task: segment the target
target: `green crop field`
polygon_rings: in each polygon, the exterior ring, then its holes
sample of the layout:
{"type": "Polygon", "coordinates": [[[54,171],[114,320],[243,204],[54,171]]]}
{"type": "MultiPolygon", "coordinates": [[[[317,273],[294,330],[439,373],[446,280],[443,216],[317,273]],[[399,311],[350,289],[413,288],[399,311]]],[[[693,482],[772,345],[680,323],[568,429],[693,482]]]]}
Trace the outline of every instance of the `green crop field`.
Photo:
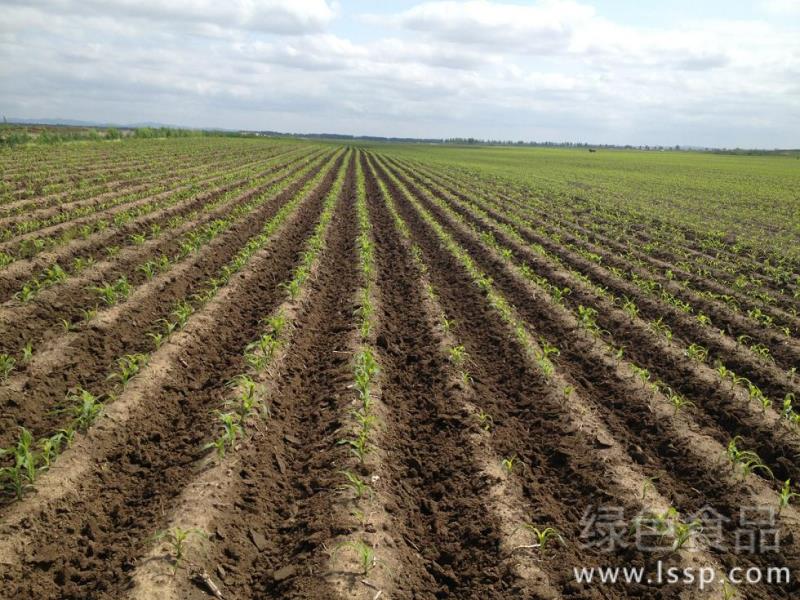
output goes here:
{"type": "Polygon", "coordinates": [[[532,148],[466,146],[456,147],[408,144],[385,147],[386,152],[413,160],[440,164],[492,178],[501,178],[539,201],[557,203],[556,210],[577,211],[592,209],[603,211],[622,210],[643,228],[657,220],[656,227],[683,226],[709,238],[709,243],[730,234],[779,260],[781,256],[800,259],[800,154],[754,155],[716,154],[707,152],[600,150],[591,153],[584,149],[532,148]]]}

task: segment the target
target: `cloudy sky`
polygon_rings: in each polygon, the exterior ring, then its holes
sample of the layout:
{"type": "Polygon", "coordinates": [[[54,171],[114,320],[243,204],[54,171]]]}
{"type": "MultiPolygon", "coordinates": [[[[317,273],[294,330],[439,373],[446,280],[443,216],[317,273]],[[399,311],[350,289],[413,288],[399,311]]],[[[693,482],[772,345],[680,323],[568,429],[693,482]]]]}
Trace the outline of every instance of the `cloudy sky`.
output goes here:
{"type": "Polygon", "coordinates": [[[151,121],[188,126],[426,137],[472,136],[481,138],[758,147],[800,147],[800,0],[540,0],[531,2],[355,0],[0,0],[0,112],[12,117],[53,117],[123,123],[151,121]]]}

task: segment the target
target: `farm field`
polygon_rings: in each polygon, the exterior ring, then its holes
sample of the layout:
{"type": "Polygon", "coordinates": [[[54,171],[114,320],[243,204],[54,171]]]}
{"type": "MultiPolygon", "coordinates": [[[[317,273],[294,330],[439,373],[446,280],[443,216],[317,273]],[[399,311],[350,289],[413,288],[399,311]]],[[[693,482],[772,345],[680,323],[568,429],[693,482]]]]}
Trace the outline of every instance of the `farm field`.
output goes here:
{"type": "Polygon", "coordinates": [[[800,163],[795,156],[740,156],[693,153],[315,143],[298,139],[184,138],[71,143],[0,149],[0,598],[329,598],[388,599],[798,598],[800,584],[800,163]],[[595,567],[669,568],[714,574],[710,582],[579,582],[573,570],[595,567]],[[785,569],[790,581],[736,581],[737,573],[785,569]]]}

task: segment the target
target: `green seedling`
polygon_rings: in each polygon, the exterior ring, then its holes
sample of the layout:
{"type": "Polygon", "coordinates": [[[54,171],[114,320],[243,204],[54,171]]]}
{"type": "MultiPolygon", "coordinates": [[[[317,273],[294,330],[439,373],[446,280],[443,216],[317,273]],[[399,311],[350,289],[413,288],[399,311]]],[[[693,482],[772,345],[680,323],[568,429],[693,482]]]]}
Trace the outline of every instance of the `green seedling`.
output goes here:
{"type": "Polygon", "coordinates": [[[149,260],[138,267],[138,270],[142,272],[148,280],[152,279],[158,271],[158,266],[155,261],[149,260]]]}
{"type": "Polygon", "coordinates": [[[298,296],[300,292],[302,285],[301,281],[297,278],[296,278],[287,283],[282,283],[279,287],[283,288],[288,294],[292,300],[295,300],[298,296]]]}
{"type": "Polygon", "coordinates": [[[245,349],[245,359],[251,367],[257,371],[262,371],[268,366],[277,350],[281,345],[281,341],[271,333],[266,333],[257,340],[247,345],[245,349]]]}
{"type": "Polygon", "coordinates": [[[441,323],[444,331],[446,332],[450,332],[453,328],[455,325],[455,320],[449,319],[447,319],[443,314],[441,318],[441,323]]]}
{"type": "MultiPolygon", "coordinates": [[[[261,403],[259,399],[260,391],[259,385],[248,375],[239,375],[230,381],[228,386],[238,390],[238,394],[236,397],[236,411],[239,417],[240,422],[244,423],[253,413],[261,407],[261,403]]],[[[268,416],[268,410],[265,410],[265,415],[268,416]]]]}
{"type": "Polygon", "coordinates": [[[354,493],[356,498],[359,499],[368,494],[372,496],[372,489],[367,482],[362,479],[356,474],[346,470],[338,472],[345,477],[346,482],[339,488],[343,490],[352,490],[354,493]]]}
{"type": "Polygon", "coordinates": [[[124,389],[127,384],[148,362],[148,356],[144,354],[130,354],[118,359],[118,371],[109,376],[109,379],[119,379],[124,389]]]}
{"type": "Polygon", "coordinates": [[[793,392],[789,392],[785,394],[782,404],[781,414],[783,418],[787,420],[792,422],[796,421],[798,415],[795,412],[793,406],[794,406],[795,396],[793,392]]]}
{"type": "Polygon", "coordinates": [[[156,322],[161,323],[164,329],[164,335],[168,337],[175,331],[177,327],[177,323],[162,318],[156,322]]]}
{"type": "Polygon", "coordinates": [[[128,297],[132,288],[124,276],[118,279],[113,283],[104,282],[99,286],[94,286],[87,288],[91,291],[95,292],[106,305],[111,306],[116,304],[121,300],[128,297]]]}
{"type": "Polygon", "coordinates": [[[4,381],[7,380],[14,368],[16,363],[16,361],[13,357],[6,353],[2,353],[4,354],[0,354],[0,380],[4,381]]]}
{"type": "Polygon", "coordinates": [[[474,415],[478,421],[479,426],[484,430],[488,432],[494,427],[494,422],[492,416],[482,410],[481,410],[474,415]]]}
{"type": "Polygon", "coordinates": [[[725,579],[722,586],[722,596],[723,600],[733,600],[736,595],[736,591],[733,585],[729,581],[725,579]]]}
{"type": "Polygon", "coordinates": [[[203,530],[196,528],[183,529],[177,525],[167,530],[160,531],[153,536],[153,541],[159,542],[164,541],[169,545],[171,557],[173,564],[173,570],[177,570],[184,559],[186,554],[190,538],[195,537],[207,538],[208,534],[203,530]]]}
{"type": "Polygon", "coordinates": [[[676,518],[672,526],[673,538],[673,551],[679,551],[692,537],[695,533],[702,531],[702,522],[698,519],[686,523],[676,518]]]}
{"type": "Polygon", "coordinates": [[[86,390],[79,388],[77,392],[68,395],[67,400],[73,405],[65,410],[72,415],[75,429],[81,431],[85,431],[90,426],[103,410],[103,405],[98,398],[86,390]]]}
{"type": "Polygon", "coordinates": [[[529,523],[524,523],[521,528],[532,534],[534,539],[534,543],[521,548],[526,548],[537,549],[539,554],[540,558],[544,558],[548,546],[556,542],[563,546],[565,542],[562,536],[555,528],[549,527],[541,529],[529,523]]]}
{"type": "Polygon", "coordinates": [[[678,393],[674,392],[670,386],[664,386],[664,392],[667,398],[674,409],[674,416],[676,416],[683,408],[696,405],[693,402],[685,398],[678,393]]]}
{"type": "Polygon", "coordinates": [[[37,457],[33,451],[33,436],[28,429],[20,426],[20,434],[16,446],[0,450],[0,456],[9,455],[15,457],[13,466],[0,468],[0,485],[5,492],[10,492],[19,500],[23,495],[28,486],[34,483],[37,476],[37,457]]]}
{"type": "Polygon", "coordinates": [[[626,296],[624,296],[623,310],[627,313],[632,320],[639,316],[639,308],[631,299],[626,296]]]}
{"type": "Polygon", "coordinates": [[[83,321],[88,322],[95,318],[99,310],[97,306],[87,309],[82,309],[83,321]]]}
{"type": "Polygon", "coordinates": [[[347,549],[351,550],[356,554],[360,567],[362,576],[368,576],[370,572],[377,564],[377,562],[374,550],[371,546],[362,540],[352,541],[343,542],[336,547],[334,554],[343,549],[347,549]]]}
{"type": "Polygon", "coordinates": [[[770,476],[770,478],[774,478],[771,470],[763,462],[755,451],[741,450],[737,447],[743,440],[740,436],[735,436],[729,443],[726,450],[726,454],[733,469],[739,468],[743,478],[757,470],[761,470],[770,476]]]}
{"type": "Polygon", "coordinates": [[[153,341],[155,348],[157,349],[161,347],[165,339],[165,335],[163,333],[155,332],[148,332],[147,334],[153,341]]]}
{"type": "Polygon", "coordinates": [[[267,318],[265,321],[270,330],[270,332],[275,338],[279,338],[284,330],[286,326],[287,322],[286,318],[283,314],[279,313],[267,318]]]}
{"type": "Polygon", "coordinates": [[[49,468],[52,462],[60,453],[64,445],[68,443],[67,437],[64,431],[59,431],[59,432],[49,437],[42,439],[39,443],[41,450],[40,458],[43,464],[41,468],[45,469],[49,468]]]}
{"type": "Polygon", "coordinates": [[[48,286],[54,285],[67,279],[69,274],[57,263],[55,263],[44,271],[42,278],[42,284],[48,286]]]}
{"type": "Polygon", "coordinates": [[[687,348],[685,352],[686,356],[693,360],[701,363],[706,361],[708,357],[708,350],[704,347],[695,343],[691,343],[687,348]]]}
{"type": "Polygon", "coordinates": [[[457,366],[460,366],[465,360],[467,356],[466,350],[463,345],[458,345],[451,347],[448,351],[449,358],[451,362],[457,366]]]}
{"type": "Polygon", "coordinates": [[[39,287],[38,282],[29,282],[24,284],[22,288],[17,292],[14,295],[17,299],[24,303],[26,303],[35,297],[39,287]]]}
{"type": "Polygon", "coordinates": [[[703,326],[706,327],[711,325],[711,318],[706,315],[702,313],[699,313],[696,317],[697,321],[703,326]]]}
{"type": "Polygon", "coordinates": [[[561,288],[554,286],[549,290],[554,301],[559,305],[563,305],[564,299],[571,293],[571,289],[567,287],[561,288]]]}
{"type": "MultiPolygon", "coordinates": [[[[28,364],[32,359],[33,353],[32,342],[28,340],[22,349],[22,364],[28,364]]],[[[0,372],[2,372],[2,368],[0,365],[0,372]]]]}
{"type": "Polygon", "coordinates": [[[790,479],[784,480],[784,482],[780,492],[779,493],[779,503],[777,515],[780,516],[781,512],[789,505],[792,499],[800,497],[800,494],[795,493],[791,491],[791,483],[790,479]]]}
{"type": "Polygon", "coordinates": [[[358,459],[362,465],[365,461],[366,457],[371,450],[368,440],[368,431],[362,428],[354,438],[347,438],[343,439],[338,442],[340,444],[348,445],[350,450],[358,459]]]}
{"type": "Polygon", "coordinates": [[[239,421],[239,415],[235,413],[227,413],[217,412],[217,414],[222,426],[222,432],[219,437],[204,446],[204,449],[214,448],[221,460],[225,455],[228,449],[233,449],[237,440],[243,433],[243,429],[239,421]]]}
{"type": "Polygon", "coordinates": [[[356,355],[354,372],[355,386],[360,400],[365,412],[369,412],[372,401],[370,393],[370,389],[371,383],[379,371],[377,362],[371,350],[365,348],[356,355]]]}
{"type": "Polygon", "coordinates": [[[579,305],[578,310],[579,324],[593,335],[597,336],[602,332],[596,321],[597,315],[598,314],[596,309],[589,307],[584,307],[583,305],[579,305]]]}
{"type": "Polygon", "coordinates": [[[643,501],[644,501],[649,490],[655,489],[655,482],[659,478],[656,476],[651,477],[646,477],[643,482],[642,487],[642,493],[641,497],[643,501]]]}
{"type": "Polygon", "coordinates": [[[505,472],[509,475],[511,475],[519,462],[515,454],[510,457],[502,459],[501,465],[505,472]]]}
{"type": "Polygon", "coordinates": [[[175,323],[179,329],[183,329],[192,313],[195,311],[192,305],[185,301],[179,301],[171,313],[176,319],[175,323]]]}
{"type": "Polygon", "coordinates": [[[657,332],[665,337],[669,341],[672,339],[673,335],[671,330],[669,326],[663,322],[663,317],[658,317],[660,318],[651,323],[651,327],[657,332]]]}

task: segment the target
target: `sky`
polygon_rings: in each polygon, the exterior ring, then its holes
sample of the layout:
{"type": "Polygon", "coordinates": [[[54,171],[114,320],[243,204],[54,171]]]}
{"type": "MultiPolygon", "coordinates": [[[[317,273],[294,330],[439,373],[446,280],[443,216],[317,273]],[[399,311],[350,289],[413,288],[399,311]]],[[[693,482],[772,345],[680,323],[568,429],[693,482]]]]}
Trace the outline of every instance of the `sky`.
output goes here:
{"type": "Polygon", "coordinates": [[[0,0],[0,113],[16,118],[64,118],[124,124],[150,122],[197,127],[415,137],[468,137],[511,140],[731,147],[800,147],[800,0],[581,0],[495,1],[235,0],[0,0]]]}

